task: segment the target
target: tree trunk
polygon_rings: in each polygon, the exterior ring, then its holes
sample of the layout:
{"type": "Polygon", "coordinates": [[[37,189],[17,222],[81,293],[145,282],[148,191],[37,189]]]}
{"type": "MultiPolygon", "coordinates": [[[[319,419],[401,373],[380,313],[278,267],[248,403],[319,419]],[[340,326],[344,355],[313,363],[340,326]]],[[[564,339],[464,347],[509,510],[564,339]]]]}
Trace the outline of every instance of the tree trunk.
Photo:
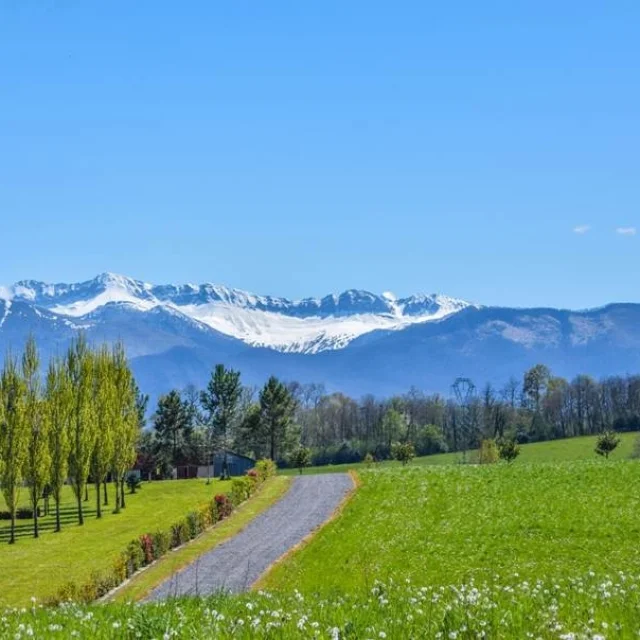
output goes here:
{"type": "Polygon", "coordinates": [[[85,491],[84,500],[85,502],[89,501],[89,495],[88,488],[88,484],[85,484],[85,491]]]}
{"type": "Polygon", "coordinates": [[[84,524],[84,520],[82,502],[82,491],[79,486],[78,489],[77,496],[78,518],[78,522],[79,526],[84,524]]]}
{"type": "Polygon", "coordinates": [[[125,486],[124,477],[122,477],[120,481],[120,492],[121,508],[125,508],[126,507],[125,500],[125,486]]]}
{"type": "Polygon", "coordinates": [[[61,530],[60,506],[60,497],[59,493],[55,497],[56,519],[55,532],[60,532],[61,530]]]}
{"type": "Polygon", "coordinates": [[[107,483],[105,479],[102,484],[103,484],[103,504],[108,507],[108,498],[107,483]]]}
{"type": "Polygon", "coordinates": [[[114,474],[115,499],[115,506],[114,513],[120,513],[120,495],[117,476],[114,474]]]}
{"type": "Polygon", "coordinates": [[[36,505],[33,510],[33,514],[34,534],[34,538],[38,538],[39,536],[38,512],[38,506],[36,505]]]}
{"type": "Polygon", "coordinates": [[[11,515],[11,527],[9,544],[14,544],[15,542],[15,509],[13,509],[11,515]]]}
{"type": "Polygon", "coordinates": [[[97,480],[95,484],[96,488],[96,517],[101,519],[102,515],[101,505],[100,484],[100,480],[97,480]]]}

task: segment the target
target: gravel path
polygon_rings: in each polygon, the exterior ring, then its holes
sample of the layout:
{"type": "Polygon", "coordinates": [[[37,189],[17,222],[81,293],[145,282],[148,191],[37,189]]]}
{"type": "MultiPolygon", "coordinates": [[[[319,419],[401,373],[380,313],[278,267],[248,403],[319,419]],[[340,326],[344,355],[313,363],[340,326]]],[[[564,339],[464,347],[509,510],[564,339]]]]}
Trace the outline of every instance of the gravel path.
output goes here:
{"type": "Polygon", "coordinates": [[[201,556],[198,560],[177,573],[151,592],[147,600],[160,600],[168,597],[206,595],[221,591],[240,592],[248,589],[272,563],[330,517],[345,496],[353,487],[353,481],[347,473],[295,477],[289,490],[276,504],[250,522],[239,534],[201,556]]]}

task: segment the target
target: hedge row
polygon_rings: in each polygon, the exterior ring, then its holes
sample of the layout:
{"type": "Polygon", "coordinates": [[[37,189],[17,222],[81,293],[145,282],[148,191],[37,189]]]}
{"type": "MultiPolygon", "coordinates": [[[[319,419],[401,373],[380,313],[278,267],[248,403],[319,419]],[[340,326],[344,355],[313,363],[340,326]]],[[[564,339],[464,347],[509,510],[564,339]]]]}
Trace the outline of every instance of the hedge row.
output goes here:
{"type": "Polygon", "coordinates": [[[70,582],[60,588],[56,594],[47,600],[50,605],[68,601],[83,602],[91,602],[105,595],[131,577],[139,570],[165,555],[169,551],[195,538],[212,525],[228,517],[236,507],[250,497],[261,484],[276,472],[276,465],[270,460],[261,460],[256,463],[256,467],[248,471],[247,475],[232,479],[229,494],[218,494],[209,502],[190,512],[167,530],[144,534],[131,541],[115,561],[111,569],[101,572],[94,572],[87,583],[81,584],[70,582]]]}
{"type": "MultiPolygon", "coordinates": [[[[16,510],[16,516],[15,516],[17,520],[24,519],[33,519],[34,513],[33,509],[29,507],[23,507],[16,510]]],[[[11,520],[11,515],[10,511],[0,511],[0,520],[11,520]]],[[[41,516],[42,514],[40,507],[37,508],[38,516],[41,516]]]]}

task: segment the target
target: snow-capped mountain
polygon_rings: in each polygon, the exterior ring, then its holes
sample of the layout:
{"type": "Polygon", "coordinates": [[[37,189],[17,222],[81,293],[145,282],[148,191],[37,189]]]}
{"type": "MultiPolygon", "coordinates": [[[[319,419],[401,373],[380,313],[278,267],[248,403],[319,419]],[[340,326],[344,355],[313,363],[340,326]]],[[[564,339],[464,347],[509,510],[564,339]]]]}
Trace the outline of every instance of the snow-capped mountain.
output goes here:
{"type": "Polygon", "coordinates": [[[0,296],[10,301],[22,301],[64,318],[84,319],[91,324],[91,314],[108,305],[127,305],[138,311],[145,312],[158,307],[180,313],[214,330],[250,345],[274,349],[281,352],[314,354],[326,350],[341,349],[360,336],[378,330],[399,330],[413,324],[439,320],[470,306],[467,302],[437,294],[415,296],[399,299],[389,293],[378,295],[363,290],[348,290],[341,294],[299,300],[257,295],[215,284],[153,285],[120,275],[105,273],[89,281],[71,284],[51,284],[30,280],[21,281],[0,290],[0,296]]]}
{"type": "Polygon", "coordinates": [[[476,306],[441,295],[414,296],[397,300],[392,294],[350,290],[339,295],[297,300],[255,295],[213,284],[153,285],[115,274],[104,274],[92,280],[74,284],[50,284],[25,280],[0,289],[0,355],[8,351],[19,354],[29,333],[35,335],[44,363],[51,355],[62,354],[81,329],[93,343],[123,341],[140,387],[152,396],[152,407],[159,394],[191,384],[203,388],[214,365],[220,362],[241,371],[244,384],[261,385],[270,374],[289,381],[325,383],[325,388],[357,396],[368,393],[381,396],[405,392],[412,386],[427,392],[448,393],[456,376],[471,377],[480,389],[487,381],[499,386],[538,362],[548,365],[558,375],[571,377],[579,373],[601,376],[640,372],[640,304],[612,304],[595,310],[575,311],[543,308],[519,309],[476,306]]]}

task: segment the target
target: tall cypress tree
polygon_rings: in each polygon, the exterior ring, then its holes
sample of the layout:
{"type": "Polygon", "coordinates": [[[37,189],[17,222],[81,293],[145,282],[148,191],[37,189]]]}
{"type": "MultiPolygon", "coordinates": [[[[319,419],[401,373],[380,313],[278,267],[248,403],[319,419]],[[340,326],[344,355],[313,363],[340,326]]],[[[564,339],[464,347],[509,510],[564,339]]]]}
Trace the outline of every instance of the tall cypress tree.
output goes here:
{"type": "Polygon", "coordinates": [[[20,373],[15,359],[8,355],[0,379],[0,458],[3,462],[0,483],[4,498],[11,515],[10,544],[15,543],[15,519],[20,489],[23,478],[23,468],[27,458],[29,439],[29,431],[26,419],[26,404],[27,390],[25,382],[20,373]]]}
{"type": "Polygon", "coordinates": [[[28,453],[25,468],[25,477],[29,490],[31,506],[33,511],[34,537],[39,537],[38,518],[38,508],[45,487],[50,477],[51,459],[49,444],[49,421],[41,391],[41,384],[39,370],[40,362],[34,338],[30,337],[27,342],[23,356],[22,369],[27,390],[26,405],[26,418],[29,435],[28,453]]]}
{"type": "Polygon", "coordinates": [[[68,475],[68,463],[70,451],[70,424],[73,400],[71,384],[67,369],[64,362],[58,359],[52,359],[49,364],[46,389],[46,404],[49,423],[49,447],[51,458],[50,486],[56,507],[56,517],[55,532],[61,531],[60,510],[61,492],[68,475]]]}
{"type": "Polygon", "coordinates": [[[114,435],[116,428],[116,402],[115,369],[113,365],[113,360],[106,346],[103,346],[95,356],[95,382],[94,393],[97,431],[91,464],[91,472],[96,491],[96,518],[102,518],[101,491],[101,486],[113,465],[114,449],[114,435]]]}
{"type": "Polygon", "coordinates": [[[114,348],[112,354],[112,365],[115,394],[114,443],[112,465],[116,490],[116,501],[115,510],[117,514],[125,505],[124,481],[126,473],[134,463],[136,458],[136,446],[139,436],[139,414],[136,402],[137,387],[127,361],[122,343],[117,343],[114,348]]]}
{"type": "Polygon", "coordinates": [[[84,524],[82,501],[86,485],[96,438],[96,422],[94,400],[94,359],[85,338],[82,334],[71,346],[67,355],[67,367],[73,390],[73,399],[70,424],[70,443],[69,470],[78,510],[78,521],[80,525],[84,524]]]}

